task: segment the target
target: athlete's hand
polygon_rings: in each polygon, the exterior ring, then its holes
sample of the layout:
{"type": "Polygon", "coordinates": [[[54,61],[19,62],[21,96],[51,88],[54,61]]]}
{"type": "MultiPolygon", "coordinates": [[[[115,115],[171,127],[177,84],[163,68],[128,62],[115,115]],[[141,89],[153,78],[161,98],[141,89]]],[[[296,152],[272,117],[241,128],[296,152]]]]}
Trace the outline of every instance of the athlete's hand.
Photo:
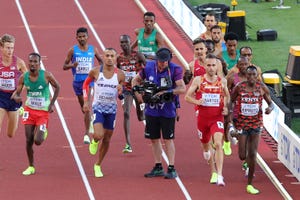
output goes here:
{"type": "Polygon", "coordinates": [[[82,109],[84,113],[85,111],[85,113],[90,111],[90,108],[88,102],[84,102],[83,108],[82,109]]]}
{"type": "Polygon", "coordinates": [[[202,105],[204,102],[205,101],[201,98],[198,100],[196,100],[196,105],[202,105]]]}
{"type": "Polygon", "coordinates": [[[74,69],[75,68],[78,66],[78,62],[74,62],[73,65],[74,69]]]}
{"type": "Polygon", "coordinates": [[[222,115],[226,116],[227,114],[228,116],[228,107],[224,106],[222,111],[222,115]]]}
{"type": "Polygon", "coordinates": [[[11,98],[13,100],[17,103],[21,103],[22,101],[22,100],[21,96],[16,95],[12,95],[11,98]]]}
{"type": "Polygon", "coordinates": [[[48,112],[50,113],[54,112],[53,107],[54,106],[50,104],[48,108],[48,112]]]}

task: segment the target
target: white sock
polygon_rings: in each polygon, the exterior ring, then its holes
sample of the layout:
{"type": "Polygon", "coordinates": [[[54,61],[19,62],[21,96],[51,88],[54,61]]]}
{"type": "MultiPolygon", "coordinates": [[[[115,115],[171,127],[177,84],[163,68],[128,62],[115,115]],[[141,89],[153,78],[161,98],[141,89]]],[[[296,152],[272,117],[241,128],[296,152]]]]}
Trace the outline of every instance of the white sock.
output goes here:
{"type": "Polygon", "coordinates": [[[210,151],[205,152],[204,150],[203,155],[205,160],[209,160],[210,159],[210,155],[211,155],[210,151]]]}

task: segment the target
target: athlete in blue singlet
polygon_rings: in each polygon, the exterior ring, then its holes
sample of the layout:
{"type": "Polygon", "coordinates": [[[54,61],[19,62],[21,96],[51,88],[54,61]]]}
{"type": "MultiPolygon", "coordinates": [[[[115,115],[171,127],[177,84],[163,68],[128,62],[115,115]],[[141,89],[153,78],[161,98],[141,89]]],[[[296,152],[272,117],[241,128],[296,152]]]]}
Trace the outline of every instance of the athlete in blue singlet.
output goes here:
{"type": "MultiPolygon", "coordinates": [[[[78,44],[73,46],[69,50],[63,66],[64,70],[72,69],[73,81],[73,87],[75,94],[82,109],[84,104],[83,97],[82,89],[83,83],[87,76],[89,72],[94,66],[94,58],[98,59],[99,66],[102,62],[97,48],[87,43],[88,37],[88,30],[83,27],[79,27],[76,32],[76,37],[78,44]]],[[[90,140],[88,133],[89,133],[90,121],[91,120],[90,113],[84,111],[84,120],[85,128],[84,139],[84,143],[89,144],[90,140]]]]}

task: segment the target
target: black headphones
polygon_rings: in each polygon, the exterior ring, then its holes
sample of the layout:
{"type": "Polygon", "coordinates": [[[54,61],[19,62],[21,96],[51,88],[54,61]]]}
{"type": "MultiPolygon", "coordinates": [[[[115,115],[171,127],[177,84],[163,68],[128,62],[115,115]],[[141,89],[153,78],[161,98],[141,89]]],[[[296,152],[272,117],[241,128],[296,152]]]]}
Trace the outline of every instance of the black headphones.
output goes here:
{"type": "Polygon", "coordinates": [[[156,53],[156,56],[160,56],[158,55],[163,52],[168,52],[170,57],[170,61],[172,58],[172,52],[170,51],[171,50],[165,47],[161,47],[163,48],[159,48],[156,53]]]}

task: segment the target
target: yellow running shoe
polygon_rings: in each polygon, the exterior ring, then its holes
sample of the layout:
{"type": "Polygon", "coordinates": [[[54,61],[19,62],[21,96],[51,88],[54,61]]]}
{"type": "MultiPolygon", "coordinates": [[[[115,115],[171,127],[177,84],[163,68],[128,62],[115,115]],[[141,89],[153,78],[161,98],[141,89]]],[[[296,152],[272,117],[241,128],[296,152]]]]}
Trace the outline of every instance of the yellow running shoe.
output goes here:
{"type": "Polygon", "coordinates": [[[96,165],[95,163],[94,168],[94,173],[95,177],[96,177],[98,178],[103,177],[103,173],[102,173],[100,165],[96,165]]]}
{"type": "Polygon", "coordinates": [[[48,130],[46,129],[44,133],[44,141],[45,141],[48,135],[48,130]]]}
{"type": "Polygon", "coordinates": [[[218,175],[216,172],[213,172],[211,176],[210,183],[212,184],[216,184],[217,183],[218,175]]]}
{"type": "Polygon", "coordinates": [[[247,185],[246,190],[249,194],[258,194],[260,191],[255,188],[251,185],[247,185]]]}
{"type": "Polygon", "coordinates": [[[26,176],[27,176],[35,174],[35,168],[33,166],[29,166],[26,170],[21,173],[26,176]]]}
{"type": "Polygon", "coordinates": [[[232,153],[231,147],[231,143],[228,141],[229,142],[224,141],[223,146],[224,153],[226,156],[230,156],[232,153]]]}
{"type": "Polygon", "coordinates": [[[19,114],[21,117],[24,113],[24,108],[21,106],[19,109],[19,114]]]}
{"type": "Polygon", "coordinates": [[[91,155],[95,155],[97,153],[99,141],[97,142],[94,141],[94,138],[91,143],[89,145],[89,151],[91,155]]]}

